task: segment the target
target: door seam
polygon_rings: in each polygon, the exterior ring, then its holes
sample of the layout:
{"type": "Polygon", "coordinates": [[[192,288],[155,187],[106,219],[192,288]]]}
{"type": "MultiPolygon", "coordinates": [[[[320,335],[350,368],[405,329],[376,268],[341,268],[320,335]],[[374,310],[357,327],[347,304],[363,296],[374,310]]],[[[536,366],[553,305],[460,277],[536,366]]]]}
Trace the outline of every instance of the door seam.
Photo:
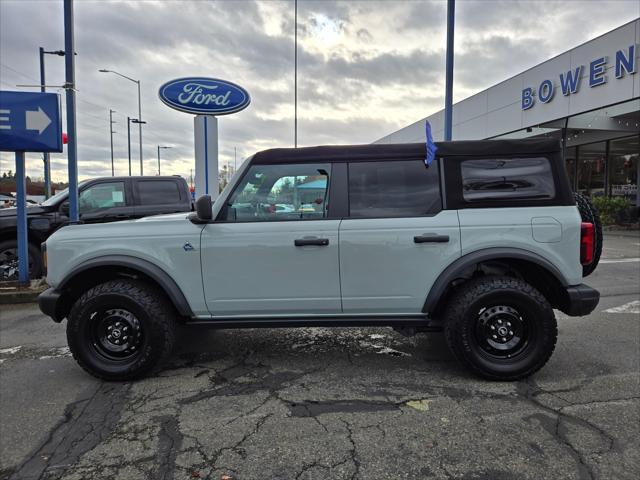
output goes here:
{"type": "Polygon", "coordinates": [[[340,304],[341,308],[340,309],[341,313],[344,313],[342,288],[341,273],[342,268],[341,263],[341,237],[340,239],[341,231],[341,225],[344,219],[340,219],[340,222],[338,226],[338,275],[340,298],[340,304]]]}

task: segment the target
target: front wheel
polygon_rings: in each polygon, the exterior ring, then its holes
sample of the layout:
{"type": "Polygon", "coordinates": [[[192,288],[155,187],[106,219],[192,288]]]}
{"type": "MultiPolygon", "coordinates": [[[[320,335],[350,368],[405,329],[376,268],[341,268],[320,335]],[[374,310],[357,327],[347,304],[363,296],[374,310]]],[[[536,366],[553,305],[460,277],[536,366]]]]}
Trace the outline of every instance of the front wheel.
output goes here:
{"type": "Polygon", "coordinates": [[[91,288],[80,297],[73,306],[68,318],[67,331],[67,339],[71,352],[80,366],[95,377],[107,380],[130,380],[146,374],[170,353],[174,342],[175,318],[172,305],[168,303],[160,292],[151,286],[135,280],[123,279],[109,281],[91,288]]]}
{"type": "Polygon", "coordinates": [[[451,298],[445,310],[445,338],[454,355],[475,373],[488,379],[508,381],[520,379],[529,376],[544,366],[554,351],[557,337],[557,324],[552,308],[540,292],[524,281],[509,277],[488,276],[472,280],[461,286],[451,298]]]}
{"type": "MultiPolygon", "coordinates": [[[[16,239],[5,240],[0,242],[0,281],[13,281],[18,280],[19,274],[18,247],[16,239]]],[[[42,260],[40,251],[30,243],[28,247],[29,278],[33,279],[41,277],[42,273],[42,260]]]]}

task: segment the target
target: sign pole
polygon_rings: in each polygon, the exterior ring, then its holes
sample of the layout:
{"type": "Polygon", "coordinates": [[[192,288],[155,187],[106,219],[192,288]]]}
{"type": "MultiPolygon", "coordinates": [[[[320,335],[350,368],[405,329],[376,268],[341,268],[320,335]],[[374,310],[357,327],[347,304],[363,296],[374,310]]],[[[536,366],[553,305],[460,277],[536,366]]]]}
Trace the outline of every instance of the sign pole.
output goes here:
{"type": "Polygon", "coordinates": [[[65,53],[65,79],[67,123],[68,137],[68,151],[69,213],[70,223],[76,223],[79,221],[78,198],[77,144],[76,125],[75,71],[74,38],[73,11],[73,0],[64,0],[65,53]]]}
{"type": "Polygon", "coordinates": [[[210,115],[197,115],[194,119],[194,140],[196,167],[196,183],[195,188],[197,197],[206,194],[210,194],[213,201],[219,195],[218,178],[218,122],[217,117],[210,115]]]}
{"type": "Polygon", "coordinates": [[[29,282],[29,271],[28,267],[29,263],[28,254],[28,237],[26,207],[26,194],[25,171],[25,152],[15,152],[16,168],[17,212],[16,222],[17,222],[19,282],[24,283],[29,282]]]}

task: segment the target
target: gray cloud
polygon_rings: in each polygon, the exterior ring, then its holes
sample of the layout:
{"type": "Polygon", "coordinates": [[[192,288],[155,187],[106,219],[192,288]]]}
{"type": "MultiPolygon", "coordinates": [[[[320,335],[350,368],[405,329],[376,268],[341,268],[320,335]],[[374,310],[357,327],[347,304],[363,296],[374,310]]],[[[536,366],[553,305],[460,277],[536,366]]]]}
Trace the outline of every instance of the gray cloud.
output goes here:
{"type": "MultiPolygon", "coordinates": [[[[76,29],[79,162],[81,177],[110,174],[108,109],[115,109],[114,157],[118,174],[127,172],[126,116],[137,116],[136,85],[114,75],[97,73],[98,68],[109,68],[141,80],[143,117],[148,122],[143,131],[146,172],[155,172],[157,144],[174,146],[162,152],[164,172],[188,175],[193,161],[193,117],[165,107],[156,96],[159,85],[174,77],[203,74],[232,80],[248,88],[253,102],[245,111],[219,119],[221,163],[233,162],[234,146],[240,159],[264,147],[293,145],[293,0],[261,2],[248,1],[106,2],[77,0],[76,5],[76,29]]],[[[299,114],[299,138],[302,145],[369,142],[441,108],[443,102],[445,2],[439,1],[298,1],[299,114]],[[336,45],[327,46],[317,39],[320,16],[334,22],[339,35],[336,45]]],[[[476,92],[640,15],[640,2],[628,0],[604,2],[486,1],[457,2],[457,42],[455,91],[476,92]]],[[[15,89],[15,83],[38,83],[38,46],[56,50],[63,47],[62,1],[0,0],[0,88],[15,89]]],[[[60,85],[64,78],[64,63],[61,57],[46,56],[48,83],[60,85]]],[[[66,179],[66,153],[53,155],[54,179],[66,179]]],[[[33,178],[41,175],[41,160],[38,154],[28,154],[28,172],[33,178]]],[[[1,153],[0,172],[13,169],[13,156],[1,153]]],[[[132,130],[132,158],[138,165],[137,129],[132,130]]]]}

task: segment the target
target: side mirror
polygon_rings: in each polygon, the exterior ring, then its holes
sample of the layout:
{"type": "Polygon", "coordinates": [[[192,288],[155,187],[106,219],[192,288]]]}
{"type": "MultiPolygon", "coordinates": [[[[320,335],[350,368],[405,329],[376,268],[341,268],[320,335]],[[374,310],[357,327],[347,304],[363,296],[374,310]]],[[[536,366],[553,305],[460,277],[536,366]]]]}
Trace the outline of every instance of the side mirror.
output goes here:
{"type": "Polygon", "coordinates": [[[202,195],[196,202],[196,210],[197,218],[202,221],[212,221],[212,204],[210,195],[202,195]]]}
{"type": "Polygon", "coordinates": [[[67,216],[69,215],[69,201],[66,201],[62,203],[60,209],[63,214],[67,216]]]}

